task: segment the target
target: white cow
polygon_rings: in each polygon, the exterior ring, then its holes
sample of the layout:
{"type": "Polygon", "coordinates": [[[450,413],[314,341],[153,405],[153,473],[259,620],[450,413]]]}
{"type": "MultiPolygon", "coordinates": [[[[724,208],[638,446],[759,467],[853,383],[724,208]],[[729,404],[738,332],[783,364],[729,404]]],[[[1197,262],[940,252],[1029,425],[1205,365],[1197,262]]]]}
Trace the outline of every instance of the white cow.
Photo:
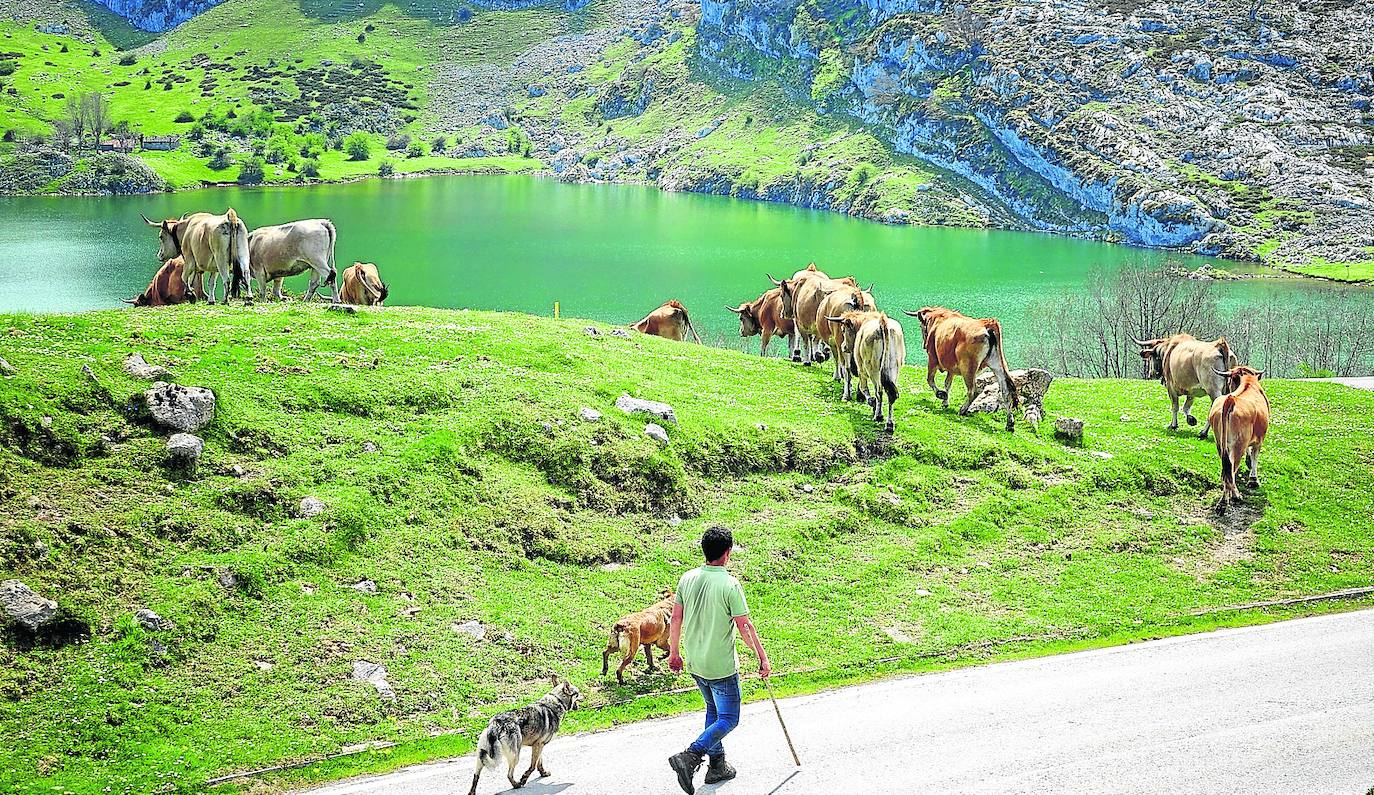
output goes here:
{"type": "Polygon", "coordinates": [[[144,222],[160,230],[160,260],[164,262],[181,256],[184,260],[183,278],[187,287],[200,298],[207,298],[203,277],[209,273],[212,279],[207,302],[215,304],[220,282],[225,286],[225,303],[231,297],[238,297],[247,285],[248,259],[248,235],[246,225],[230,207],[225,214],[195,213],[157,223],[142,215],[144,222]]]}
{"type": "Polygon", "coordinates": [[[307,301],[313,299],[322,283],[331,286],[331,302],[335,303],[339,301],[335,257],[336,231],[332,222],[325,219],[311,219],[255,229],[248,237],[251,277],[258,282],[258,296],[266,301],[268,293],[268,282],[274,282],[275,299],[282,300],[282,279],[310,270],[312,274],[305,297],[307,301]]]}

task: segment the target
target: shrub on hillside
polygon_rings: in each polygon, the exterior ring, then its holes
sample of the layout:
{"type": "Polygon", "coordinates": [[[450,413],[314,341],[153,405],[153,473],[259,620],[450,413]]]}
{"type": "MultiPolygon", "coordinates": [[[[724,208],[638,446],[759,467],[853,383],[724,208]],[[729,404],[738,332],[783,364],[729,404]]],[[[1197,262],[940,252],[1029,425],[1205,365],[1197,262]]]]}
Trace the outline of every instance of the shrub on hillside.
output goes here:
{"type": "Polygon", "coordinates": [[[182,110],[173,121],[176,123],[190,123],[195,121],[195,117],[187,110],[182,110]]]}
{"type": "Polygon", "coordinates": [[[220,146],[216,148],[207,164],[210,169],[218,171],[229,168],[232,164],[229,148],[220,146]]]}
{"type": "Polygon", "coordinates": [[[312,158],[308,158],[302,161],[299,170],[300,175],[307,178],[318,178],[320,175],[319,160],[312,158]]]}
{"type": "Polygon", "coordinates": [[[435,137],[431,143],[431,151],[436,154],[443,153],[447,148],[448,144],[448,140],[446,136],[442,135],[435,137]]]}
{"type": "Polygon", "coordinates": [[[385,177],[392,176],[395,172],[395,165],[393,161],[389,160],[383,160],[379,166],[378,172],[380,176],[385,177]]]}
{"type": "Polygon", "coordinates": [[[265,180],[265,161],[260,157],[253,155],[242,159],[238,180],[239,184],[259,184],[265,180]]]}
{"type": "Polygon", "coordinates": [[[370,139],[366,133],[356,132],[346,137],[343,141],[343,150],[351,161],[364,161],[370,158],[370,139]]]}
{"type": "Polygon", "coordinates": [[[413,140],[408,147],[406,153],[408,158],[416,158],[424,156],[426,152],[424,144],[417,140],[413,140]]]}
{"type": "Polygon", "coordinates": [[[386,142],[386,149],[393,151],[405,150],[411,143],[411,139],[409,135],[403,134],[396,134],[389,137],[386,142]]]}
{"type": "Polygon", "coordinates": [[[119,59],[118,63],[122,66],[131,66],[135,64],[137,59],[134,53],[127,53],[119,59]]]}

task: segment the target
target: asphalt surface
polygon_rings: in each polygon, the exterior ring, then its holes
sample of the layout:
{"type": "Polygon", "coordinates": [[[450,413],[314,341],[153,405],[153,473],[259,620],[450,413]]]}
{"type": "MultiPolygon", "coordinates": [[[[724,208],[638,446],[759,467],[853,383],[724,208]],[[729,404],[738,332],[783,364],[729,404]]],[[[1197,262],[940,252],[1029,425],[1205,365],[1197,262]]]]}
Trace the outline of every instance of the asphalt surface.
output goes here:
{"type": "MultiPolygon", "coordinates": [[[[804,767],[794,768],[772,707],[767,701],[745,705],[741,727],[726,740],[727,756],[740,772],[735,782],[697,788],[706,795],[853,795],[911,793],[1245,793],[1336,793],[1366,795],[1374,785],[1374,609],[880,682],[780,702],[804,767]]],[[[551,777],[533,780],[520,792],[532,795],[669,795],[680,792],[665,759],[694,739],[700,715],[634,724],[608,731],[555,738],[543,755],[551,777]]],[[[310,789],[311,795],[462,795],[471,783],[473,756],[310,789]]],[[[483,795],[508,791],[502,773],[487,770],[477,791],[483,795]]]]}
{"type": "Polygon", "coordinates": [[[1350,387],[1367,390],[1374,390],[1374,377],[1337,377],[1339,378],[1321,379],[1314,379],[1328,381],[1345,385],[1350,387]]]}

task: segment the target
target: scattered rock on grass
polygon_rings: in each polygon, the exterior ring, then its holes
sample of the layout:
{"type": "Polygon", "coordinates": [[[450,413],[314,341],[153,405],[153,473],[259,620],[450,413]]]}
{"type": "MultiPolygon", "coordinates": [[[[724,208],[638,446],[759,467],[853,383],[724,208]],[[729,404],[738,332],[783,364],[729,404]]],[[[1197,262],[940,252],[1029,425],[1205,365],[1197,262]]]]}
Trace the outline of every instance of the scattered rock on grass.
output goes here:
{"type": "Polygon", "coordinates": [[[665,403],[641,399],[632,397],[627,394],[623,394],[616,400],[615,407],[628,414],[641,414],[651,416],[669,424],[677,424],[677,419],[673,408],[665,403]]]}
{"type": "Polygon", "coordinates": [[[128,355],[123,362],[123,368],[125,372],[132,376],[143,380],[158,381],[170,379],[172,375],[166,367],[149,364],[140,353],[135,352],[128,355]]]}
{"type": "Polygon", "coordinates": [[[53,621],[57,614],[58,607],[57,603],[39,595],[23,582],[13,579],[0,582],[0,609],[14,622],[34,633],[53,621]]]}
{"type": "MultiPolygon", "coordinates": [[[[1015,370],[1008,372],[1019,396],[1023,413],[1027,421],[1035,423],[1043,418],[1043,400],[1053,380],[1053,375],[1044,369],[1033,368],[1022,370],[1015,370]]],[[[1001,391],[994,373],[985,371],[978,376],[975,387],[980,392],[970,406],[970,411],[990,413],[1000,411],[1001,391]]]]}
{"type": "Polygon", "coordinates": [[[598,411],[589,407],[582,407],[579,411],[579,417],[583,420],[589,422],[594,422],[598,421],[602,418],[602,414],[598,411]]]}
{"type": "Polygon", "coordinates": [[[896,627],[882,627],[883,631],[894,643],[903,644],[909,644],[914,641],[900,629],[896,627]]]}
{"type": "Polygon", "coordinates": [[[600,336],[601,332],[597,328],[593,326],[589,326],[584,328],[584,333],[591,337],[600,336]]]}
{"type": "Polygon", "coordinates": [[[364,579],[348,587],[363,593],[374,594],[378,593],[378,588],[374,581],[364,579]]]}
{"type": "Polygon", "coordinates": [[[324,513],[327,509],[326,504],[318,498],[313,496],[307,496],[301,500],[298,509],[299,516],[303,518],[310,518],[324,513]]]}
{"type": "Polygon", "coordinates": [[[214,419],[216,400],[213,391],[200,387],[190,387],[158,381],[148,390],[134,397],[135,408],[145,408],[153,423],[162,428],[184,433],[194,433],[210,423],[214,419]]]}
{"type": "Polygon", "coordinates": [[[479,621],[471,620],[460,624],[456,623],[450,625],[455,632],[468,635],[477,640],[481,640],[485,638],[486,634],[486,630],[479,621]]]}
{"type": "Polygon", "coordinates": [[[137,611],[134,616],[137,623],[146,630],[153,631],[159,631],[171,628],[171,623],[152,610],[147,608],[142,608],[137,611]]]}
{"type": "Polygon", "coordinates": [[[648,423],[643,431],[645,435],[661,444],[668,444],[669,438],[666,429],[659,425],[654,423],[648,423]]]}
{"type": "Polygon", "coordinates": [[[355,661],[353,665],[352,676],[354,680],[367,682],[373,685],[382,699],[390,701],[396,701],[396,694],[392,686],[387,680],[387,671],[383,665],[366,661],[355,661]]]}
{"type": "Polygon", "coordinates": [[[349,314],[357,314],[358,308],[354,305],[338,303],[340,304],[331,304],[326,307],[327,311],[349,314]]]}
{"type": "Polygon", "coordinates": [[[1055,434],[1057,438],[1076,443],[1082,441],[1084,430],[1084,421],[1077,419],[1066,417],[1058,417],[1055,423],[1055,434]]]}
{"type": "Polygon", "coordinates": [[[628,330],[620,328],[615,328],[609,332],[611,336],[624,339],[629,339],[631,335],[628,330]]]}
{"type": "Polygon", "coordinates": [[[200,458],[204,449],[204,443],[202,439],[190,433],[176,433],[167,440],[166,448],[168,455],[168,467],[189,477],[194,475],[200,458]]]}
{"type": "Polygon", "coordinates": [[[0,357],[0,376],[7,378],[13,377],[17,374],[17,370],[8,362],[4,358],[0,357]]]}

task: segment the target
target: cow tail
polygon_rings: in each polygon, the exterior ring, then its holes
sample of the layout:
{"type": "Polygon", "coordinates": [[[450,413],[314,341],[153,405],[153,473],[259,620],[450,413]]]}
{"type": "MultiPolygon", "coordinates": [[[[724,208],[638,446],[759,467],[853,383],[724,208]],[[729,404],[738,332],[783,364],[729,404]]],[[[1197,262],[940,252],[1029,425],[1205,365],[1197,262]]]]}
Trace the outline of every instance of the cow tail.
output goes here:
{"type": "Polygon", "coordinates": [[[335,255],[335,250],[337,234],[333,222],[325,219],[324,223],[329,235],[329,247],[327,263],[329,269],[329,273],[325,281],[327,285],[335,285],[337,281],[337,273],[335,255]]]}
{"type": "Polygon", "coordinates": [[[689,330],[692,334],[697,344],[703,344],[702,341],[694,327],[686,310],[683,308],[683,317],[689,330]]]}
{"type": "Polygon", "coordinates": [[[889,407],[893,405],[898,398],[899,394],[898,388],[888,364],[889,334],[888,319],[884,314],[880,319],[880,355],[879,359],[880,377],[880,385],[886,394],[889,402],[889,407]]]}
{"type": "Polygon", "coordinates": [[[999,366],[997,374],[999,381],[999,386],[1003,393],[1009,396],[1009,407],[1012,411],[1020,406],[1019,394],[1011,378],[1005,358],[1001,337],[1000,323],[994,320],[987,325],[987,332],[990,349],[989,358],[995,356],[999,366]]]}
{"type": "Polygon", "coordinates": [[[226,212],[229,228],[228,255],[230,259],[232,272],[230,286],[230,295],[234,298],[240,297],[246,285],[246,276],[240,263],[237,243],[238,239],[237,231],[241,222],[236,212],[232,207],[226,212]]]}

